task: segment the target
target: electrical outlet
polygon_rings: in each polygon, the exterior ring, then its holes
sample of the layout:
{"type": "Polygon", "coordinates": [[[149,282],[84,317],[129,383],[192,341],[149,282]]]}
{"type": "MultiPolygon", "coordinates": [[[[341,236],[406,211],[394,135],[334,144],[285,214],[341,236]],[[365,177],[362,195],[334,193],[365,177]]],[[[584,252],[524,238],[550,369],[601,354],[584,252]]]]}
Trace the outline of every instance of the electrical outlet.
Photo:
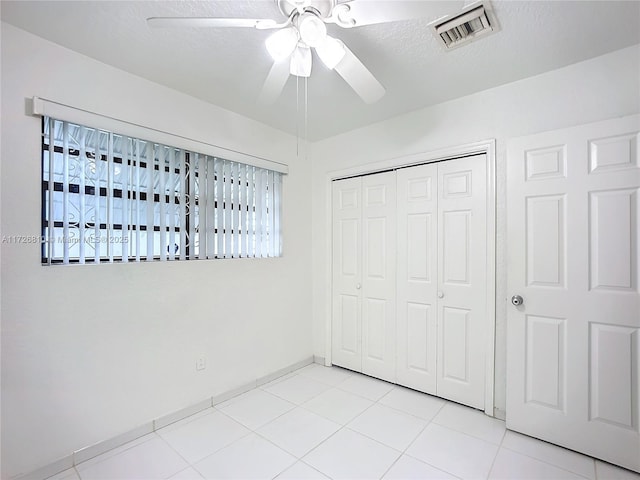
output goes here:
{"type": "Polygon", "coordinates": [[[202,356],[201,356],[196,359],[196,370],[199,371],[206,369],[206,357],[202,356]]]}

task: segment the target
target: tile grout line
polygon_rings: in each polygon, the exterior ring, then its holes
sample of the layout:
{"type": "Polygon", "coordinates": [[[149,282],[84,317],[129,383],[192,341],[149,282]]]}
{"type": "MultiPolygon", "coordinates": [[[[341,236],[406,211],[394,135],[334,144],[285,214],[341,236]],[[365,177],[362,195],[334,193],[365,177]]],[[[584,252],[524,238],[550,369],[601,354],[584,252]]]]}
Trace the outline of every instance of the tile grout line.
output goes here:
{"type": "MultiPolygon", "coordinates": [[[[586,480],[592,480],[582,474],[564,467],[549,462],[514,449],[501,445],[500,448],[508,451],[514,453],[524,456],[531,459],[545,464],[558,469],[585,479],[586,480]]],[[[595,471],[595,459],[591,457],[588,458],[594,463],[594,479],[598,480],[597,479],[597,474],[595,471]]]]}
{"type": "MultiPolygon", "coordinates": [[[[418,432],[408,444],[397,459],[390,465],[380,478],[382,479],[397,463],[404,455],[408,456],[411,458],[415,458],[408,454],[407,455],[407,450],[414,444],[417,439],[426,429],[432,422],[435,417],[444,407],[447,403],[443,403],[430,420],[426,421],[426,423],[422,429],[418,432]]],[[[382,397],[377,403],[382,406],[387,406],[378,402],[391,393],[392,390],[382,397]]],[[[439,471],[443,471],[445,473],[450,473],[443,470],[438,468],[439,471]]],[[[415,416],[411,415],[415,418],[420,418],[415,416]]],[[[387,408],[393,408],[392,406],[387,408]]],[[[417,459],[415,460],[422,461],[417,459]]]]}
{"type": "Polygon", "coordinates": [[[499,444],[498,443],[498,448],[491,463],[490,467],[487,474],[487,478],[490,478],[496,462],[497,458],[500,453],[500,451],[503,447],[504,439],[506,436],[506,429],[505,427],[505,432],[503,432],[503,434],[499,444]]]}

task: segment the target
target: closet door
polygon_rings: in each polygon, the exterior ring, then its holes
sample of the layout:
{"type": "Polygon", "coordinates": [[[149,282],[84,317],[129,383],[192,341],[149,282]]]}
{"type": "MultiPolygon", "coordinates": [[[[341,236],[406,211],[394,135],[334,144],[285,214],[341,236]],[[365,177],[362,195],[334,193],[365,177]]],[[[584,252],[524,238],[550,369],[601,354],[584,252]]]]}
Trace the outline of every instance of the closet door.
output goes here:
{"type": "Polygon", "coordinates": [[[362,371],[361,328],[361,246],[362,242],[361,227],[362,214],[361,191],[361,177],[333,182],[332,189],[333,218],[332,223],[333,250],[332,273],[332,362],[337,365],[357,371],[362,371]]]}
{"type": "Polygon", "coordinates": [[[436,394],[437,322],[437,220],[437,163],[418,166],[397,170],[397,383],[431,394],[436,394]]]}
{"type": "Polygon", "coordinates": [[[396,175],[394,171],[362,177],[362,230],[363,234],[362,251],[362,358],[362,372],[395,383],[395,349],[396,313],[395,309],[396,279],[396,175]]]}
{"type": "Polygon", "coordinates": [[[438,163],[438,314],[437,395],[478,408],[484,409],[485,367],[484,351],[486,326],[486,249],[486,155],[481,155],[438,163]]]}

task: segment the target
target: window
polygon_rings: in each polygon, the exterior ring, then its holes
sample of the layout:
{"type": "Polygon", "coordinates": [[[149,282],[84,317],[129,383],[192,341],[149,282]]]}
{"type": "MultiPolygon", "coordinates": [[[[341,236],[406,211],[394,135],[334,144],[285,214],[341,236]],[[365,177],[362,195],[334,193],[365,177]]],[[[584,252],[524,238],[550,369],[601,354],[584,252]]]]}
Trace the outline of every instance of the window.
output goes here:
{"type": "Polygon", "coordinates": [[[273,257],[281,255],[280,211],[281,207],[282,174],[275,171],[64,121],[44,116],[42,132],[42,260],[44,264],[55,264],[254,257],[273,257]]]}

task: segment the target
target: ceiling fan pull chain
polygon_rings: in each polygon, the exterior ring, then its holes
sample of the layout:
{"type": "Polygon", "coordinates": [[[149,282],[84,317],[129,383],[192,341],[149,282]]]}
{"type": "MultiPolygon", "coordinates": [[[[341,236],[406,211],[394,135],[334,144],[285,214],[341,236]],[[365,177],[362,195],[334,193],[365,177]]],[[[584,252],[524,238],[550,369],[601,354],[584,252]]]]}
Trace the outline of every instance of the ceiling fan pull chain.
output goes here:
{"type": "Polygon", "coordinates": [[[299,159],[300,142],[299,125],[300,121],[299,108],[299,78],[301,77],[296,76],[296,155],[299,159]]]}
{"type": "Polygon", "coordinates": [[[304,80],[305,93],[304,114],[305,129],[304,136],[304,140],[305,160],[307,160],[308,150],[308,77],[305,77],[304,80]]]}

